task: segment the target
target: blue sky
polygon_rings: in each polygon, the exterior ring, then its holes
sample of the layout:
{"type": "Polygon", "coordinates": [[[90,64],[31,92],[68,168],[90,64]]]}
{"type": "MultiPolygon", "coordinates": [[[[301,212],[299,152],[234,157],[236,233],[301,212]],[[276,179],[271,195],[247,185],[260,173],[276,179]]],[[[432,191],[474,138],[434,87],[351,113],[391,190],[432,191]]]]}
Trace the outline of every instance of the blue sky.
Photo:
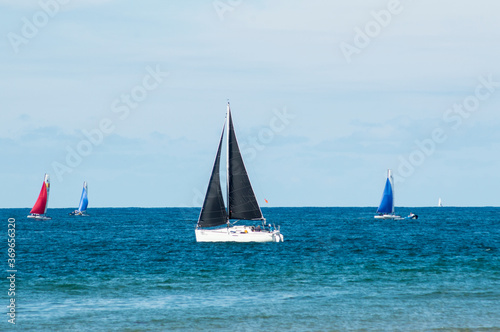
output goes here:
{"type": "Polygon", "coordinates": [[[155,206],[200,206],[209,178],[225,114],[226,100],[230,99],[237,134],[255,192],[263,206],[377,206],[380,200],[388,167],[393,169],[396,177],[396,206],[435,206],[440,196],[445,206],[499,206],[500,168],[500,43],[500,2],[492,0],[473,1],[286,1],[282,0],[158,1],[75,1],[1,1],[0,6],[0,61],[2,104],[0,131],[3,183],[0,193],[0,208],[33,206],[45,172],[50,174],[52,183],[49,207],[77,207],[83,181],[88,181],[90,207],[155,206]]]}

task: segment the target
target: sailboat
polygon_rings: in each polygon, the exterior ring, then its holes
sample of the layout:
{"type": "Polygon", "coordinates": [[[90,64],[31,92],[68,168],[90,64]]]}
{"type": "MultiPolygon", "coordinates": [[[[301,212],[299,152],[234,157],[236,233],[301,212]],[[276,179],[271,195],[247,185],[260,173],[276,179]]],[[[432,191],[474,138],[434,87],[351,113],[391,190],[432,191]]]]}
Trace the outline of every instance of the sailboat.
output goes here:
{"type": "Polygon", "coordinates": [[[45,173],[43,184],[37,200],[35,204],[31,210],[29,215],[26,217],[39,220],[49,220],[53,218],[46,216],[46,213],[49,195],[50,189],[50,184],[49,175],[45,173]]]}
{"type": "Polygon", "coordinates": [[[383,193],[381,202],[377,210],[377,215],[374,216],[375,219],[388,219],[395,220],[414,219],[418,219],[418,215],[412,213],[408,216],[404,218],[400,216],[395,214],[394,207],[394,185],[392,172],[389,168],[386,182],[383,193]]]}
{"type": "Polygon", "coordinates": [[[200,213],[195,232],[196,242],[283,242],[283,236],[280,232],[280,227],[268,224],[262,213],[253,190],[239,149],[234,129],[229,102],[228,101],[226,119],[219,143],[213,168],[203,205],[200,213]],[[226,209],[222,192],[220,177],[220,163],[225,129],[227,128],[227,209],[226,209]],[[241,220],[260,222],[257,226],[253,225],[234,225],[241,220]]]}
{"type": "Polygon", "coordinates": [[[388,219],[401,220],[403,217],[395,215],[394,210],[394,188],[393,181],[392,172],[389,168],[386,182],[383,193],[381,202],[377,210],[377,215],[374,216],[375,219],[388,219]]]}
{"type": "Polygon", "coordinates": [[[69,215],[85,216],[89,216],[86,213],[87,208],[88,204],[88,191],[87,184],[84,180],[82,193],[78,209],[70,213],[69,215]]]}
{"type": "Polygon", "coordinates": [[[441,198],[439,198],[438,203],[438,207],[443,207],[443,206],[441,198]]]}

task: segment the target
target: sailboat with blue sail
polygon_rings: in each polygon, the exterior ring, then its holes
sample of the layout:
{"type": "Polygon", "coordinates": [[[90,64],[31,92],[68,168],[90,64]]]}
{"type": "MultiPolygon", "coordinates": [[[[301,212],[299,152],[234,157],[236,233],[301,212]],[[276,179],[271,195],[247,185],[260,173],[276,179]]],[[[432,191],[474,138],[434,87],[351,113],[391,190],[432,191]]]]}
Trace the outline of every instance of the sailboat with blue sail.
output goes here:
{"type": "Polygon", "coordinates": [[[407,217],[404,218],[400,216],[395,214],[394,205],[394,182],[391,169],[388,169],[387,179],[385,185],[382,197],[381,202],[377,210],[377,215],[374,216],[375,219],[388,219],[395,220],[412,219],[416,219],[419,217],[412,213],[407,217]]]}
{"type": "Polygon", "coordinates": [[[82,216],[89,216],[86,212],[88,205],[88,189],[87,184],[84,180],[82,193],[78,209],[70,213],[69,215],[82,216]]]}

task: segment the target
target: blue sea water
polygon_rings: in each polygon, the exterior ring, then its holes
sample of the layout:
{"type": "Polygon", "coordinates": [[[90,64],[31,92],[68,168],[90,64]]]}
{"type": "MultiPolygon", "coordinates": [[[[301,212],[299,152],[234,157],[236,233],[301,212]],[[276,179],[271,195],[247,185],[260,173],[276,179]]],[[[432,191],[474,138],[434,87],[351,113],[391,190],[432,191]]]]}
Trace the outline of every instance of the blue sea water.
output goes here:
{"type": "Polygon", "coordinates": [[[399,208],[399,214],[418,213],[419,220],[379,221],[373,219],[374,208],[263,208],[267,220],[280,225],[285,238],[283,243],[246,244],[228,243],[195,243],[194,228],[200,210],[191,208],[125,209],[89,209],[90,217],[69,217],[70,209],[49,209],[50,221],[27,220],[28,209],[1,209],[0,216],[3,230],[0,235],[0,247],[4,277],[0,287],[0,304],[3,309],[0,330],[41,331],[324,331],[364,330],[435,331],[461,330],[500,331],[500,208],[445,208],[399,208]],[[8,324],[9,287],[7,257],[7,218],[15,218],[16,267],[16,325],[8,324]]]}

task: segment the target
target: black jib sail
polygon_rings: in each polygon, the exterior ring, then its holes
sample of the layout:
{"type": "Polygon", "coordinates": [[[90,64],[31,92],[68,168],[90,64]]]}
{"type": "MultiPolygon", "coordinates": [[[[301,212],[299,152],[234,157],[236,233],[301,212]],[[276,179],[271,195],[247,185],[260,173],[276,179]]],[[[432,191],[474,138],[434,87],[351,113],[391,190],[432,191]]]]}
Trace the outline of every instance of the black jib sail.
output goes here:
{"type": "Polygon", "coordinates": [[[210,180],[205,198],[198,222],[198,227],[212,227],[226,224],[228,220],[226,209],[224,203],[220,181],[220,161],[221,151],[224,133],[224,127],[223,129],[216,156],[210,180]]]}

